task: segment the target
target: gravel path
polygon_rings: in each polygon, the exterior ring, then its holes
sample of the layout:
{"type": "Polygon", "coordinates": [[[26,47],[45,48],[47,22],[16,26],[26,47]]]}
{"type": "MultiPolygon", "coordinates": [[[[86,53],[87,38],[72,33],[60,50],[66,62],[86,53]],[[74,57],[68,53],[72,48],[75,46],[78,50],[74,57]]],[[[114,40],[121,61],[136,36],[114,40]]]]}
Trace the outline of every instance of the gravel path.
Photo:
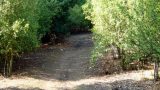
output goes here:
{"type": "Polygon", "coordinates": [[[153,71],[134,71],[120,74],[116,75],[98,76],[93,76],[92,72],[93,71],[89,69],[89,63],[91,48],[92,50],[93,44],[91,38],[91,34],[84,34],[80,35],[75,35],[71,36],[68,40],[70,44],[66,47],[54,46],[43,49],[35,53],[32,53],[23,57],[22,61],[26,63],[25,68],[24,65],[20,65],[20,70],[17,72],[19,73],[8,79],[2,78],[1,76],[0,81],[0,90],[160,90],[158,89],[157,89],[159,84],[158,84],[155,89],[153,86],[153,82],[144,78],[152,78],[152,75],[153,71]]]}

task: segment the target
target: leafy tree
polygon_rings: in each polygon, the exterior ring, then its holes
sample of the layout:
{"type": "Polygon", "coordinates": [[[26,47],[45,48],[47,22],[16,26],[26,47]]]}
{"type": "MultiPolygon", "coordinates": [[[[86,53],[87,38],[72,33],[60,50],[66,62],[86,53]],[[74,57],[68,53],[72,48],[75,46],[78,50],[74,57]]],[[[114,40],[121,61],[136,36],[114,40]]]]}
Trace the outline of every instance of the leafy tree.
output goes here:
{"type": "Polygon", "coordinates": [[[55,0],[39,0],[38,7],[39,11],[38,15],[39,13],[39,21],[38,21],[40,28],[39,26],[38,35],[39,39],[40,39],[47,33],[45,32],[50,32],[51,27],[52,25],[52,23],[56,16],[57,15],[59,14],[61,9],[59,1],[55,0]]]}
{"type": "Polygon", "coordinates": [[[155,80],[157,80],[158,76],[158,66],[159,58],[160,52],[159,54],[160,49],[159,47],[160,43],[159,38],[159,27],[160,17],[159,19],[160,2],[157,0],[127,0],[88,0],[86,4],[83,7],[85,13],[87,18],[91,20],[94,26],[93,30],[94,34],[95,44],[95,49],[93,52],[93,60],[97,60],[97,58],[103,56],[104,52],[110,51],[109,50],[108,46],[112,44],[120,48],[120,52],[123,62],[126,63],[132,62],[134,60],[144,60],[144,58],[148,58],[152,61],[153,59],[155,62],[155,80]]]}
{"type": "Polygon", "coordinates": [[[4,63],[4,74],[5,76],[9,76],[11,75],[12,67],[13,57],[18,55],[19,53],[23,52],[30,51],[39,46],[39,39],[48,31],[49,31],[51,26],[52,20],[59,11],[59,7],[56,0],[24,0],[26,1],[20,0],[1,0],[0,5],[0,53],[1,61],[5,62],[4,63]]]}
{"type": "MultiPolygon", "coordinates": [[[[132,0],[127,3],[123,0],[111,0],[113,1],[107,0],[88,0],[88,4],[87,2],[83,7],[85,13],[87,18],[91,20],[93,25],[94,25],[93,29],[94,37],[93,37],[95,41],[95,49],[93,52],[93,60],[97,60],[97,58],[103,56],[103,53],[109,51],[109,49],[108,47],[112,44],[113,44],[117,47],[118,47],[123,51],[122,49],[124,49],[126,45],[126,42],[125,42],[128,35],[129,28],[131,24],[130,23],[127,13],[129,13],[127,7],[133,3],[133,0],[132,0]]],[[[133,8],[131,7],[128,9],[130,10],[133,8]]]]}
{"type": "Polygon", "coordinates": [[[83,13],[82,7],[76,4],[73,8],[70,8],[68,12],[69,12],[68,21],[68,23],[69,21],[71,25],[69,26],[73,28],[73,27],[78,28],[87,28],[87,26],[89,30],[89,28],[91,25],[90,26],[90,21],[85,19],[85,15],[83,13]]]}
{"type": "Polygon", "coordinates": [[[81,25],[85,26],[85,27],[89,25],[87,24],[91,25],[90,21],[86,20],[85,19],[83,13],[83,11],[81,7],[86,1],[87,0],[59,0],[60,5],[61,9],[61,11],[56,17],[53,23],[53,30],[57,33],[64,34],[69,33],[73,26],[79,27],[83,28],[82,27],[81,25]],[[76,19],[78,20],[75,20],[76,19]]]}
{"type": "Polygon", "coordinates": [[[130,36],[128,44],[132,46],[132,53],[130,53],[130,57],[135,59],[136,60],[143,60],[145,58],[151,58],[149,59],[155,62],[155,67],[154,72],[155,70],[154,76],[156,81],[158,78],[158,66],[160,55],[160,49],[159,45],[160,45],[159,35],[160,29],[159,31],[160,19],[160,1],[156,0],[139,0],[137,7],[135,8],[136,12],[136,14],[132,15],[134,21],[133,22],[135,26],[135,27],[130,28],[132,29],[132,32],[128,35],[130,36]]]}
{"type": "Polygon", "coordinates": [[[17,55],[18,53],[19,52],[31,50],[35,47],[37,47],[38,43],[36,35],[36,33],[38,26],[36,15],[36,10],[32,8],[36,7],[36,0],[32,0],[32,2],[29,0],[22,1],[16,0],[3,0],[0,4],[0,42],[0,54],[3,61],[4,59],[4,75],[6,76],[10,76],[11,74],[13,58],[13,56],[17,55]],[[27,15],[30,14],[29,16],[27,15]]]}

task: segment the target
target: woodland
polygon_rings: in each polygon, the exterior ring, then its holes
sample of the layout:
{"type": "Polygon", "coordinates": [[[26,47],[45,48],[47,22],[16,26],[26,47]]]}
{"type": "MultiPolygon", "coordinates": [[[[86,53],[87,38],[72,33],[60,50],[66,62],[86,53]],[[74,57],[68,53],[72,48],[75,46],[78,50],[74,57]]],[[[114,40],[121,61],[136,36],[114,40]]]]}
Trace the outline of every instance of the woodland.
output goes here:
{"type": "Polygon", "coordinates": [[[153,74],[155,82],[159,80],[159,74],[160,48],[160,1],[158,0],[0,0],[0,72],[2,76],[7,78],[12,77],[13,69],[17,64],[15,64],[16,59],[22,56],[26,53],[36,52],[37,49],[41,48],[45,45],[49,45],[53,46],[66,41],[67,38],[73,35],[78,34],[88,33],[92,34],[93,49],[92,47],[89,63],[94,67],[96,63],[107,55],[107,54],[112,53],[112,59],[118,59],[120,62],[120,66],[123,71],[131,70],[133,63],[136,67],[136,70],[143,69],[145,65],[147,67],[152,66],[153,74]]]}

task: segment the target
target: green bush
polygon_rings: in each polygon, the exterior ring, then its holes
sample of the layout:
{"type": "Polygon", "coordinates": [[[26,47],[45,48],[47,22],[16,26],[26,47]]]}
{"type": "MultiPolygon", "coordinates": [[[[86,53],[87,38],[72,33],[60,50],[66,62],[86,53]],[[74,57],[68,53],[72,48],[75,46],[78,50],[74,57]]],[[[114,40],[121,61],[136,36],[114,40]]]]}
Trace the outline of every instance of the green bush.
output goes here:
{"type": "Polygon", "coordinates": [[[88,0],[86,4],[83,7],[85,13],[87,18],[91,20],[94,26],[93,30],[94,30],[95,49],[94,49],[92,57],[94,61],[98,59],[96,58],[102,57],[104,53],[110,50],[108,47],[109,45],[113,44],[120,48],[120,52],[122,59],[123,63],[127,64],[133,61],[134,60],[145,60],[145,58],[150,58],[151,62],[153,59],[156,63],[155,62],[155,67],[157,70],[155,70],[155,76],[158,76],[157,72],[159,72],[157,68],[158,66],[157,62],[159,62],[160,56],[160,47],[159,49],[160,44],[159,35],[160,9],[160,1],[156,0],[105,0],[88,0]]]}
{"type": "Polygon", "coordinates": [[[27,50],[31,50],[36,47],[37,47],[38,43],[37,39],[36,34],[38,27],[38,20],[36,17],[36,9],[32,9],[35,8],[37,0],[32,0],[32,2],[29,0],[22,1],[16,0],[3,0],[0,4],[0,24],[1,22],[0,29],[0,55],[4,57],[3,59],[5,63],[4,68],[4,75],[9,76],[10,76],[12,67],[13,57],[14,56],[18,54],[18,52],[22,52],[27,50]]]}
{"type": "Polygon", "coordinates": [[[55,18],[60,12],[61,11],[60,2],[57,0],[39,0],[38,7],[39,11],[38,15],[39,13],[39,18],[38,22],[40,27],[39,26],[38,32],[38,36],[40,40],[46,33],[46,32],[50,32],[52,24],[55,18]]]}
{"type": "MultiPolygon", "coordinates": [[[[128,11],[124,9],[127,9],[127,4],[130,5],[132,5],[133,0],[128,1],[128,3],[125,2],[127,1],[121,0],[95,0],[88,0],[88,1],[83,7],[85,15],[86,13],[86,18],[87,18],[92,21],[93,27],[93,31],[94,35],[93,37],[95,41],[95,48],[93,52],[93,56],[92,57],[93,61],[98,60],[96,59],[103,56],[103,53],[107,52],[111,49],[107,48],[112,44],[113,44],[120,48],[121,50],[122,48],[124,49],[126,45],[126,38],[127,38],[130,25],[131,21],[130,23],[128,16],[126,15],[128,12],[128,11]]],[[[131,7],[128,9],[130,10],[133,8],[131,7]]]]}
{"type": "Polygon", "coordinates": [[[58,10],[58,5],[56,0],[1,0],[0,5],[0,51],[1,61],[5,62],[4,63],[4,75],[6,76],[10,76],[11,74],[12,67],[13,57],[18,55],[18,54],[22,52],[31,51],[37,47],[39,46],[39,39],[47,32],[48,32],[51,26],[52,20],[59,11],[58,10]]]}
{"type": "Polygon", "coordinates": [[[57,15],[53,23],[54,23],[54,25],[53,30],[57,33],[63,34],[67,34],[71,32],[71,29],[76,28],[87,28],[89,25],[89,29],[91,27],[91,23],[90,20],[86,20],[81,7],[86,1],[87,0],[59,0],[60,5],[61,9],[60,8],[61,12],[58,14],[57,15]]]}
{"type": "Polygon", "coordinates": [[[76,4],[74,7],[70,8],[69,9],[68,13],[69,12],[68,20],[71,24],[71,27],[78,27],[85,28],[90,26],[90,21],[85,19],[85,15],[83,13],[82,7],[76,4]]]}

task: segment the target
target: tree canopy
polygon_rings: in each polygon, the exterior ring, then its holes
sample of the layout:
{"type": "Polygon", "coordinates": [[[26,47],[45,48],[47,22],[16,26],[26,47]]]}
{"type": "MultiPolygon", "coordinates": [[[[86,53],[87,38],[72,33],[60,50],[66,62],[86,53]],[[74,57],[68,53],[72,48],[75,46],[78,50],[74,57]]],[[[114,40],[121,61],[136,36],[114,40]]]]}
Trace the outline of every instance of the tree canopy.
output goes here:
{"type": "Polygon", "coordinates": [[[160,45],[159,40],[159,19],[160,15],[159,17],[160,11],[159,13],[160,8],[159,7],[160,5],[158,0],[95,0],[88,0],[86,4],[83,7],[85,13],[87,18],[92,21],[92,23],[94,26],[93,30],[94,34],[95,44],[95,48],[93,52],[93,57],[92,55],[93,60],[97,60],[98,57],[102,57],[104,53],[105,52],[109,51],[108,45],[113,45],[113,44],[119,48],[120,48],[120,53],[124,63],[128,63],[133,61],[134,60],[143,60],[146,58],[152,58],[149,60],[159,61],[159,54],[160,56],[159,50],[160,52],[159,45],[160,45]]]}
{"type": "MultiPolygon", "coordinates": [[[[95,62],[98,58],[103,57],[104,53],[110,51],[110,46],[112,45],[119,49],[119,55],[124,65],[136,60],[141,61],[148,59],[155,62],[155,68],[157,68],[160,57],[160,34],[159,28],[160,24],[160,0],[0,0],[0,58],[0,62],[4,63],[4,68],[3,72],[5,76],[10,76],[11,74],[13,59],[21,53],[31,51],[40,46],[42,37],[46,35],[50,32],[55,34],[61,34],[64,36],[69,33],[71,33],[73,29],[78,28],[82,28],[89,29],[93,26],[92,30],[93,32],[94,45],[95,47],[93,51],[92,58],[95,62]]],[[[155,75],[157,76],[158,70],[155,70],[155,75]]]]}
{"type": "Polygon", "coordinates": [[[45,36],[47,32],[52,32],[52,33],[56,32],[64,34],[69,33],[70,25],[74,25],[79,26],[84,25],[82,26],[86,27],[91,23],[87,22],[86,24],[85,16],[83,15],[83,11],[81,7],[81,5],[85,3],[85,0],[24,0],[0,0],[0,58],[1,56],[0,62],[4,64],[4,68],[3,72],[5,76],[10,76],[11,74],[13,59],[21,53],[24,52],[32,51],[36,48],[40,46],[41,42],[41,38],[45,36]]]}

